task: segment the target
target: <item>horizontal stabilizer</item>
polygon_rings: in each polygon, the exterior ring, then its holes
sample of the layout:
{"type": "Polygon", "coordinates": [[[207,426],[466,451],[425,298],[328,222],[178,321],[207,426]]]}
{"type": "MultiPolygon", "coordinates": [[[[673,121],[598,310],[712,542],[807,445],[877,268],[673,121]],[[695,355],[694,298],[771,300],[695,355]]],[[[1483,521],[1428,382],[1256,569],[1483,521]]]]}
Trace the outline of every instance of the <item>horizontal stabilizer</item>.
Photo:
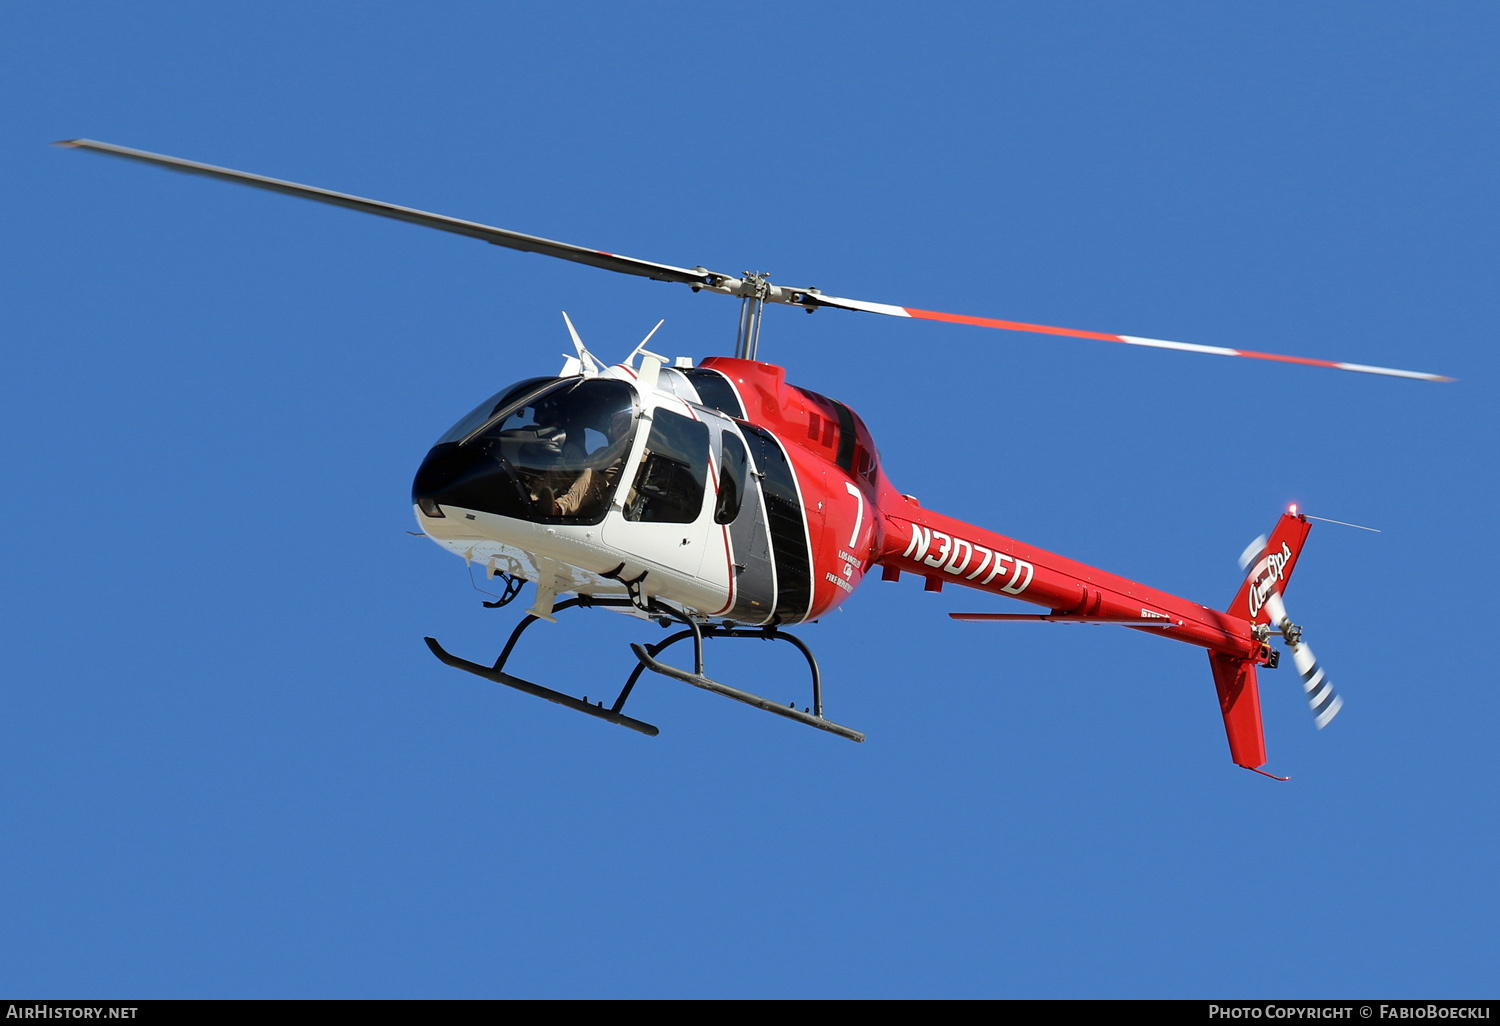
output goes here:
{"type": "Polygon", "coordinates": [[[1166,617],[1152,618],[1114,618],[1075,614],[1014,614],[992,613],[949,613],[950,618],[965,622],[1029,622],[1111,624],[1124,626],[1168,628],[1180,624],[1166,617]]]}

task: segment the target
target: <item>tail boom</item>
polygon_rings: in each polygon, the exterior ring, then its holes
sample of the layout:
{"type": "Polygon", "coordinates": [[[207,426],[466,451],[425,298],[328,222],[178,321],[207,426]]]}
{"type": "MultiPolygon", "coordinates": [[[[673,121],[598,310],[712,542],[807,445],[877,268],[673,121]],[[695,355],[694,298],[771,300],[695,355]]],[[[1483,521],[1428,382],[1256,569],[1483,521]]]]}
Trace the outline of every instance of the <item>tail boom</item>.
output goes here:
{"type": "Polygon", "coordinates": [[[920,507],[907,497],[893,496],[894,502],[882,503],[884,544],[878,560],[884,566],[886,579],[893,579],[903,572],[925,577],[929,590],[940,590],[943,584],[950,583],[1047,607],[1053,617],[1100,622],[1113,622],[1235,657],[1250,658],[1258,651],[1248,621],[920,507]]]}

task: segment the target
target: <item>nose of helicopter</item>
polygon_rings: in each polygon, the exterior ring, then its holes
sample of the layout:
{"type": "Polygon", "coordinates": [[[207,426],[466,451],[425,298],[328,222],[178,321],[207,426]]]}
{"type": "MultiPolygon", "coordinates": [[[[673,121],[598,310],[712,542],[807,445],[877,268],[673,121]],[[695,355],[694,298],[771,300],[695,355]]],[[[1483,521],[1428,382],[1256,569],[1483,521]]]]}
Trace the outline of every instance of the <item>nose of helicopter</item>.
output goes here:
{"type": "Polygon", "coordinates": [[[445,443],[433,447],[424,459],[417,472],[412,485],[412,502],[428,517],[443,517],[442,506],[500,513],[498,502],[506,476],[502,467],[481,450],[461,447],[455,443],[445,443]]]}

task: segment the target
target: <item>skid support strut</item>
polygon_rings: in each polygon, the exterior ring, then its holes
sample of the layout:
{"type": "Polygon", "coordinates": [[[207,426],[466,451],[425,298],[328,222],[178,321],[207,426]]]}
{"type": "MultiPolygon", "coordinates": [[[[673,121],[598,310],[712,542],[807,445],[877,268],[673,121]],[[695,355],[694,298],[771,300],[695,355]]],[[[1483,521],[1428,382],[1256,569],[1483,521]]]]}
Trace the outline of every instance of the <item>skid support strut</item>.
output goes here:
{"type": "MultiPolygon", "coordinates": [[[[515,628],[500,656],[491,668],[449,654],[432,636],[424,639],[435,656],[448,665],[549,701],[653,737],[660,732],[656,726],[621,714],[620,710],[630,690],[628,686],[610,709],[604,709],[601,702],[591,705],[585,697],[581,699],[541,686],[504,672],[503,668],[521,635],[538,617],[528,614],[515,628]]],[[[554,612],[576,606],[627,606],[633,604],[627,599],[603,599],[582,596],[555,604],[554,612]]]]}

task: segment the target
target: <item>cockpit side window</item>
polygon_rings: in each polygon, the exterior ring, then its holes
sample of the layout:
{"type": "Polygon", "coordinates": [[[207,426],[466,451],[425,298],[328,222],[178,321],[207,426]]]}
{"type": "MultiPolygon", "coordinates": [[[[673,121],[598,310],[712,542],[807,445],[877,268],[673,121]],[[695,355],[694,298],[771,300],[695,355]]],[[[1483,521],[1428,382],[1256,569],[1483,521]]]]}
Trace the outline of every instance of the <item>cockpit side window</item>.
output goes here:
{"type": "Polygon", "coordinates": [[[689,523],[696,521],[702,509],[707,476],[710,437],[707,424],[662,409],[656,409],[640,468],[625,502],[625,519],[638,522],[689,523]]]}
{"type": "Polygon", "coordinates": [[[738,515],[744,498],[748,467],[748,455],[741,440],[727,429],[721,434],[721,464],[718,499],[716,504],[714,520],[716,524],[725,525],[733,522],[738,515]]]}

